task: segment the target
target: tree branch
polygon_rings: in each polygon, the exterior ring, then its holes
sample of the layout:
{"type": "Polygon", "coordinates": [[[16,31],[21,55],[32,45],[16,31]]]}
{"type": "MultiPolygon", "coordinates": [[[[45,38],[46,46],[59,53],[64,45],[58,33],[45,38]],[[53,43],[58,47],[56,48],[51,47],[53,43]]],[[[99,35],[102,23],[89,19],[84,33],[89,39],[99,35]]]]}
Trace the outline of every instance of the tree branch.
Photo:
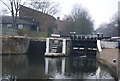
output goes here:
{"type": "Polygon", "coordinates": [[[11,10],[10,6],[6,4],[3,0],[0,0],[7,8],[11,11],[11,10]]]}

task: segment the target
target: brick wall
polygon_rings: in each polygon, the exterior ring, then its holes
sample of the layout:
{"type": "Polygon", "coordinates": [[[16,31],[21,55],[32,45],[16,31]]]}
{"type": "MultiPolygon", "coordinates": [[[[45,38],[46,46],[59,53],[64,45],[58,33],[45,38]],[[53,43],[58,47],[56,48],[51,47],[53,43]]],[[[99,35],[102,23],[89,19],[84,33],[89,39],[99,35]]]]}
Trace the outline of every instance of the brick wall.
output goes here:
{"type": "Polygon", "coordinates": [[[21,18],[26,17],[30,17],[35,19],[35,22],[38,22],[38,26],[40,27],[40,31],[44,32],[48,32],[48,27],[51,26],[53,27],[53,30],[56,26],[55,22],[56,20],[53,16],[49,15],[43,13],[32,9],[21,5],[19,15],[21,18]]]}

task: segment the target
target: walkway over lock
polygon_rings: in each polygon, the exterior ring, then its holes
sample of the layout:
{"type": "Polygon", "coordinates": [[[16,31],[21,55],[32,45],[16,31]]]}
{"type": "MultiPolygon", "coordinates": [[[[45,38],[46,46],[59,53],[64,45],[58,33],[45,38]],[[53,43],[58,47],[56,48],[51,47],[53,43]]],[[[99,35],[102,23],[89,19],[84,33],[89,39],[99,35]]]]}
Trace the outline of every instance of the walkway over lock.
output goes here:
{"type": "Polygon", "coordinates": [[[61,37],[65,37],[63,38],[47,38],[46,41],[46,51],[45,56],[69,56],[74,50],[78,51],[82,50],[86,51],[91,50],[97,50],[101,51],[100,40],[98,40],[98,37],[87,36],[85,37],[81,36],[81,38],[78,36],[76,39],[75,36],[70,36],[72,37],[68,36],[70,37],[66,36],[59,36],[61,37]],[[68,38],[65,38],[66,37],[68,38]]]}
{"type": "Polygon", "coordinates": [[[90,35],[76,35],[78,34],[70,35],[61,35],[53,34],[50,36],[57,37],[65,38],[76,39],[89,39],[98,40],[107,39],[111,39],[113,37],[104,37],[103,34],[90,35]]]}

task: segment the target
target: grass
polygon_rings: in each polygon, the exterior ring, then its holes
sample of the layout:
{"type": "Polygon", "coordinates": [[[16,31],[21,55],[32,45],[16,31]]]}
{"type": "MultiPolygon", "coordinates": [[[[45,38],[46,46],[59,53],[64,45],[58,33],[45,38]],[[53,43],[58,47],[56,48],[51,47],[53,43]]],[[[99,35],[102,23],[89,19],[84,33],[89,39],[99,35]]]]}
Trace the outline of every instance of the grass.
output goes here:
{"type": "Polygon", "coordinates": [[[37,39],[46,38],[47,36],[47,32],[40,32],[32,30],[19,30],[18,33],[18,35],[22,36],[26,36],[32,38],[33,39],[37,39]]]}
{"type": "Polygon", "coordinates": [[[17,30],[13,28],[4,28],[6,27],[2,28],[2,35],[0,37],[27,37],[31,39],[41,39],[39,40],[44,39],[46,39],[47,35],[47,32],[41,32],[40,30],[40,32],[33,30],[27,30],[23,29],[17,30]],[[7,33],[6,34],[6,32],[7,32],[7,33]]]}

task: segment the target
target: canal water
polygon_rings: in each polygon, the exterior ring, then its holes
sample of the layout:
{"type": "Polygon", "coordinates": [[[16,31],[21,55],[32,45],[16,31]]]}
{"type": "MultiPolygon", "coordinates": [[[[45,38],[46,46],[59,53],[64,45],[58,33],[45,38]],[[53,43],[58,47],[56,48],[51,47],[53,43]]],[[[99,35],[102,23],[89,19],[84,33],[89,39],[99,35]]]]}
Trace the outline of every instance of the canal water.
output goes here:
{"type": "Polygon", "coordinates": [[[30,54],[26,55],[16,55],[2,56],[2,77],[5,78],[9,75],[13,75],[14,76],[18,79],[100,79],[108,79],[113,80],[113,78],[109,73],[108,71],[107,71],[98,64],[95,58],[95,57],[78,56],[66,57],[58,57],[54,58],[46,57],[40,55],[34,54],[30,54]]]}

